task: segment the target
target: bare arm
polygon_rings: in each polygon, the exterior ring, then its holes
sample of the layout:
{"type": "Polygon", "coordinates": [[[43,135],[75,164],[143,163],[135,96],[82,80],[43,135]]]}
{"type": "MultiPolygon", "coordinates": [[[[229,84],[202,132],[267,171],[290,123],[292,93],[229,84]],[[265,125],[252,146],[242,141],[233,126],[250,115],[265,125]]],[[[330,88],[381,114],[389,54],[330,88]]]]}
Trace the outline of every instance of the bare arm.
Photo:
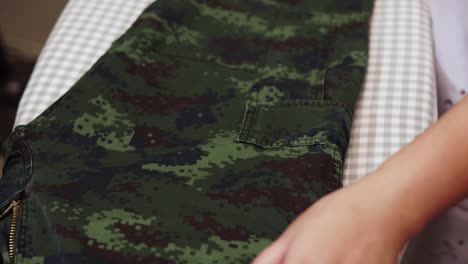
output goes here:
{"type": "Polygon", "coordinates": [[[468,97],[464,99],[434,125],[410,144],[404,148],[381,166],[377,171],[368,177],[366,184],[386,186],[380,190],[385,192],[388,199],[395,201],[391,202],[405,211],[400,214],[403,215],[415,232],[423,228],[425,224],[437,214],[464,198],[468,193],[468,97]]]}
{"type": "Polygon", "coordinates": [[[382,166],[362,180],[352,185],[325,197],[312,206],[296,219],[280,237],[255,260],[255,264],[306,263],[394,263],[398,253],[407,241],[418,232],[437,214],[465,197],[468,191],[468,98],[465,98],[432,127],[388,160],[382,166]]]}

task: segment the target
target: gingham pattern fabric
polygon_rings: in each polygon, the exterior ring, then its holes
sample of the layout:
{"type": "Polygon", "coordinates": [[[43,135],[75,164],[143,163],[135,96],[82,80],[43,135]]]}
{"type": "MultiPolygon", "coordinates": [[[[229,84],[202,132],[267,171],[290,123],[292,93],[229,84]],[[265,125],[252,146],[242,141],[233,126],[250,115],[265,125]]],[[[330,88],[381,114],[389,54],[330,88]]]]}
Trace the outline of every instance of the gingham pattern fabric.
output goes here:
{"type": "Polygon", "coordinates": [[[344,178],[344,184],[349,184],[372,171],[404,145],[410,142],[430,125],[437,120],[437,100],[430,14],[425,0],[376,0],[371,26],[369,60],[366,79],[356,110],[350,142],[345,165],[344,178]]]}
{"type": "Polygon", "coordinates": [[[101,57],[110,46],[113,41],[126,31],[146,6],[150,4],[153,0],[101,0],[97,1],[81,0],[70,0],[64,9],[49,37],[39,57],[34,70],[20,102],[16,118],[15,125],[26,124],[38,116],[49,106],[70,89],[73,84],[101,57]]]}
{"type": "MultiPolygon", "coordinates": [[[[374,13],[371,25],[370,57],[366,82],[356,110],[350,145],[345,165],[344,183],[348,184],[372,171],[389,156],[420,133],[436,119],[436,99],[430,19],[424,0],[376,0],[374,13]]],[[[124,0],[70,0],[57,23],[42,52],[20,104],[16,120],[16,125],[28,123],[40,114],[71,87],[83,74],[108,48],[113,41],[126,30],[151,0],[128,1],[124,0]]]]}

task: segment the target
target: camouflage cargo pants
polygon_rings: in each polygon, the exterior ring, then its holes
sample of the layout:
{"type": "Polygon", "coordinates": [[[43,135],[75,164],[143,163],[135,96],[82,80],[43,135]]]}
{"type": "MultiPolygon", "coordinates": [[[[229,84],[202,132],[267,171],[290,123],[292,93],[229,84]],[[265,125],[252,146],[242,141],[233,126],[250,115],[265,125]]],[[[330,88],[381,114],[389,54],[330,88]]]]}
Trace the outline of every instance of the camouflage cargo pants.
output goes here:
{"type": "Polygon", "coordinates": [[[343,162],[348,142],[354,106],[362,84],[367,60],[369,18],[372,8],[372,0],[242,0],[159,0],[148,7],[133,25],[71,90],[31,124],[16,129],[3,147],[6,163],[0,185],[0,252],[5,263],[247,263],[282,232],[293,219],[320,197],[339,188],[343,162]]]}

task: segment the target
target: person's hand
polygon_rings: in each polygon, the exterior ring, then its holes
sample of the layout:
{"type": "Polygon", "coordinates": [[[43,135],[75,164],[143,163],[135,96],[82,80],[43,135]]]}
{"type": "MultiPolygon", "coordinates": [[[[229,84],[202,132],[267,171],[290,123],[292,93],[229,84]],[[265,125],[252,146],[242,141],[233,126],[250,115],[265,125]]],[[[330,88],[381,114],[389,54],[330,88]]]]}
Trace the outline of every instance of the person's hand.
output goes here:
{"type": "Polygon", "coordinates": [[[276,241],[266,249],[254,260],[253,264],[299,264],[303,263],[322,264],[363,264],[367,263],[374,264],[394,264],[400,251],[411,235],[411,231],[404,223],[401,212],[405,210],[404,205],[392,204],[391,199],[386,199],[381,190],[384,186],[377,188],[373,184],[359,183],[343,189],[325,197],[312,206],[296,219],[276,241]]]}

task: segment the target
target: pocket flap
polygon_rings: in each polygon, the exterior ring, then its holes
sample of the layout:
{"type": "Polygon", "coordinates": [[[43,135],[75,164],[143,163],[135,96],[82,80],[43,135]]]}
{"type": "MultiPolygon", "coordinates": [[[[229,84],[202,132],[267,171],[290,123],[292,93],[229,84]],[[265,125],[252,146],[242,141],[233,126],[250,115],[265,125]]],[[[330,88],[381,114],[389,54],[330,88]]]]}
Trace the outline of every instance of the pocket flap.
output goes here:
{"type": "Polygon", "coordinates": [[[253,144],[261,147],[268,148],[322,144],[326,141],[330,141],[339,146],[342,150],[347,146],[352,119],[351,114],[340,102],[317,100],[292,100],[281,102],[273,105],[265,104],[251,104],[247,106],[243,122],[239,136],[237,140],[241,142],[253,144]]]}

